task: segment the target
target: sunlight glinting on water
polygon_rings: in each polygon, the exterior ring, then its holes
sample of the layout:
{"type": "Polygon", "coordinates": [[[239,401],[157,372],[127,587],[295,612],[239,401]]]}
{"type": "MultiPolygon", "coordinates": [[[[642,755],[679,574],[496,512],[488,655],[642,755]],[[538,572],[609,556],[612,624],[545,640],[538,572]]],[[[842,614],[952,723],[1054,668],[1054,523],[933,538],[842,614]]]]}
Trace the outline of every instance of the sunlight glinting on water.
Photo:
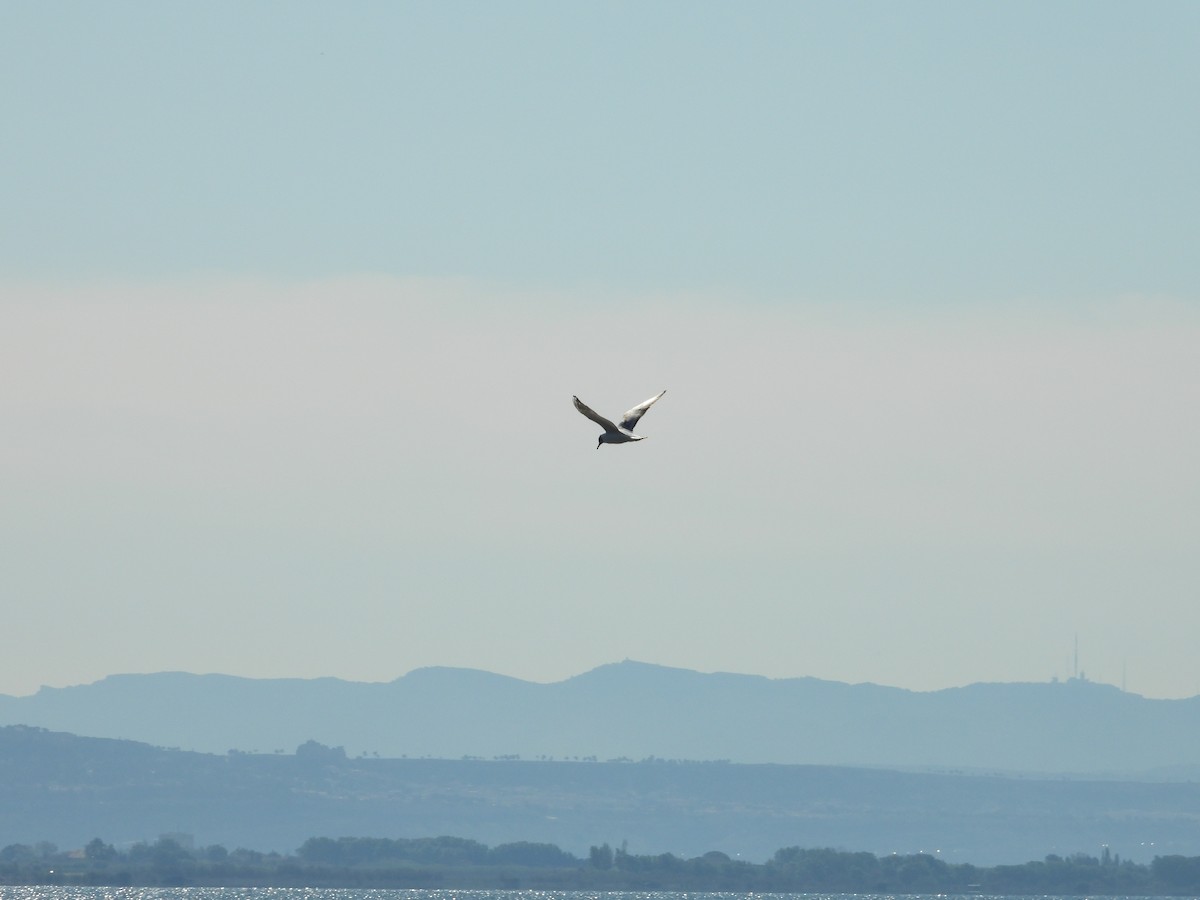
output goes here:
{"type": "MultiPolygon", "coordinates": [[[[745,892],[595,891],[499,890],[454,890],[273,887],[90,887],[45,885],[41,886],[0,886],[0,900],[801,900],[961,900],[966,900],[967,895],[839,894],[778,894],[745,892]]],[[[1009,896],[971,894],[969,900],[1017,900],[1009,896]]],[[[1076,898],[1044,896],[1038,900],[1080,900],[1076,898]]],[[[1132,900],[1132,898],[1111,897],[1104,900],[1132,900]]]]}

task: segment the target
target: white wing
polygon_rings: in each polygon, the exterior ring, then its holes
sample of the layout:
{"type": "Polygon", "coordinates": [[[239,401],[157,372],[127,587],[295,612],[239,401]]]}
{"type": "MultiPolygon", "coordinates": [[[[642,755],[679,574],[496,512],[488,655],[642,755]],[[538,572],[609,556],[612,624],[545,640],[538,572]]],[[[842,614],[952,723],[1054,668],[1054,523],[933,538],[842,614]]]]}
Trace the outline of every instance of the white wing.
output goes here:
{"type": "Polygon", "coordinates": [[[610,421],[601,416],[595,412],[589,407],[580,401],[578,397],[574,395],[573,400],[575,408],[582,414],[602,427],[607,432],[617,432],[618,428],[610,421]]]}
{"type": "Polygon", "coordinates": [[[623,429],[632,431],[639,420],[642,416],[666,391],[665,390],[658,395],[647,400],[631,409],[625,413],[620,424],[623,429]]]}

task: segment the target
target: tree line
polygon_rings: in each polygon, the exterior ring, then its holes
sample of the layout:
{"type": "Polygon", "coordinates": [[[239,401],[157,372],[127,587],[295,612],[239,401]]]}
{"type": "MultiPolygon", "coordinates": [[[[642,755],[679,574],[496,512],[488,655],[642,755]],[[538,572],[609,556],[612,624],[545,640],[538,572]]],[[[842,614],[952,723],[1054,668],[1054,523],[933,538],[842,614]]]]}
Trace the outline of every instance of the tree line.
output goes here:
{"type": "Polygon", "coordinates": [[[1200,857],[1160,856],[1147,865],[1124,861],[1106,848],[1099,857],[1081,853],[1018,864],[987,867],[947,862],[931,854],[885,855],[820,848],[783,847],[764,863],[743,862],[717,850],[689,859],[670,854],[640,855],[606,844],[592,847],[583,859],[548,843],[516,842],[490,847],[471,839],[445,836],[413,839],[314,837],[289,854],[210,846],[194,849],[169,836],[119,849],[97,837],[80,850],[64,852],[48,842],[0,848],[0,884],[262,886],[437,888],[524,888],[578,890],[646,890],[829,893],[944,893],[1096,895],[1200,895],[1200,857]]]}

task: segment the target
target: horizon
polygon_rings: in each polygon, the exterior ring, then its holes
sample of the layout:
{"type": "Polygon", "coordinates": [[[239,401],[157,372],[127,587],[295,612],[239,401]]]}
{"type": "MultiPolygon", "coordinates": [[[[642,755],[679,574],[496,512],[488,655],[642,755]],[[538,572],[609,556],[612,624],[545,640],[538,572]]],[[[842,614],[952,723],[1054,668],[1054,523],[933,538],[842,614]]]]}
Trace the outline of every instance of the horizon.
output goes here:
{"type": "Polygon", "coordinates": [[[182,675],[194,677],[218,677],[252,681],[312,681],[331,680],[349,684],[377,685],[395,683],[421,671],[438,670],[469,672],[536,685],[555,685],[587,675],[601,669],[630,665],[681,672],[705,676],[729,676],[772,681],[817,681],[854,687],[865,686],[893,689],[907,693],[936,693],[986,685],[1017,686],[1021,685],[1086,684],[1112,689],[1147,700],[1192,700],[1200,694],[1176,698],[1156,698],[1130,691],[1120,685],[1090,679],[1084,670],[1064,678],[1054,675],[1047,679],[1012,681],[974,681],[921,690],[869,681],[849,682],[810,675],[770,676],[744,671],[714,670],[710,671],[655,663],[643,660],[625,659],[600,664],[560,678],[541,680],[520,677],[502,672],[475,667],[431,664],[414,668],[393,677],[376,680],[364,680],[331,675],[291,676],[246,676],[230,672],[171,670],[112,672],[90,681],[64,685],[41,685],[27,694],[8,694],[0,691],[0,695],[14,698],[31,697],[44,690],[62,690],[93,685],[112,678],[182,675]]]}
{"type": "Polygon", "coordinates": [[[1200,581],[1199,352],[1200,120],[1185,113],[1200,94],[1200,6],[1184,2],[891,6],[835,3],[554,5],[401,4],[345,8],[311,0],[179,7],[61,2],[0,6],[7,135],[0,230],[0,568],[7,614],[0,692],[15,696],[131,670],[186,670],[373,681],[436,664],[547,682],[623,657],[675,667],[935,690],[972,683],[1027,682],[1078,675],[1077,639],[1089,678],[1156,699],[1200,694],[1200,581]],[[611,416],[666,388],[629,445],[604,446],[570,398],[611,416]]]}

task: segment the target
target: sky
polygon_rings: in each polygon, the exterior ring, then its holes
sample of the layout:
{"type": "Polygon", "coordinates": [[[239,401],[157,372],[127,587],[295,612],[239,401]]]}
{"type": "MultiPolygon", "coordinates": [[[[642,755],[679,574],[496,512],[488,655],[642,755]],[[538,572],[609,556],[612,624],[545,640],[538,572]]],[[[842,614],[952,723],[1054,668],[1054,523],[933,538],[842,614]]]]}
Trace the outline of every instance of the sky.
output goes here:
{"type": "Polygon", "coordinates": [[[0,5],[0,598],[0,693],[20,695],[124,673],[168,670],[385,682],[422,666],[465,666],[548,683],[627,658],[692,669],[876,683],[926,691],[979,682],[1090,678],[1163,699],[1200,695],[1200,415],[1200,6],[1189,3],[605,3],[15,2],[0,5]],[[631,445],[595,448],[598,428],[571,408],[572,394],[611,418],[666,388],[631,445]]]}

